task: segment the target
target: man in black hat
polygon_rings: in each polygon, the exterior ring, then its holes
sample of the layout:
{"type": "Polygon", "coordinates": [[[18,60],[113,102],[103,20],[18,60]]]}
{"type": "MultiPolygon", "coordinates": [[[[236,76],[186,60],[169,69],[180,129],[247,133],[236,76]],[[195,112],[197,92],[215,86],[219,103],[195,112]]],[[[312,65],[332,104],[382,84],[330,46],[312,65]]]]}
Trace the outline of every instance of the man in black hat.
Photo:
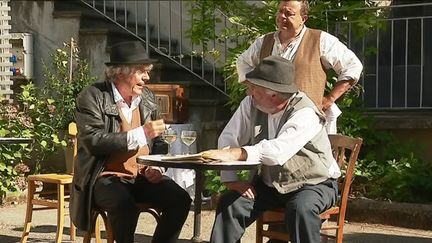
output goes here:
{"type": "Polygon", "coordinates": [[[160,136],[165,130],[164,120],[159,119],[159,113],[154,94],[145,85],[149,78],[149,74],[156,60],[150,59],[141,43],[133,41],[120,43],[111,47],[110,62],[106,63],[107,67],[105,81],[95,83],[84,89],[77,98],[76,111],[76,120],[78,128],[78,152],[75,166],[70,207],[71,217],[75,225],[82,230],[88,230],[91,225],[90,219],[96,207],[106,211],[113,230],[114,240],[119,243],[134,243],[134,235],[140,211],[135,203],[148,203],[160,210],[162,215],[153,235],[152,243],[171,243],[176,242],[189,211],[191,200],[187,192],[177,185],[174,181],[163,175],[163,168],[137,164],[136,156],[166,152],[166,145],[161,141],[160,136]]]}
{"type": "Polygon", "coordinates": [[[291,242],[320,242],[320,233],[321,221],[318,214],[331,207],[335,203],[337,192],[336,178],[340,177],[340,170],[332,155],[331,146],[324,125],[326,120],[321,111],[304,93],[299,91],[294,81],[295,73],[294,66],[291,62],[280,56],[268,56],[257,67],[246,75],[247,96],[241,103],[239,107],[219,137],[218,147],[226,149],[204,151],[205,156],[225,161],[241,160],[261,162],[260,170],[251,182],[233,183],[227,182],[228,192],[223,195],[219,202],[210,242],[215,243],[238,243],[246,228],[254,222],[265,210],[277,207],[284,207],[289,216],[285,219],[291,242]]]}

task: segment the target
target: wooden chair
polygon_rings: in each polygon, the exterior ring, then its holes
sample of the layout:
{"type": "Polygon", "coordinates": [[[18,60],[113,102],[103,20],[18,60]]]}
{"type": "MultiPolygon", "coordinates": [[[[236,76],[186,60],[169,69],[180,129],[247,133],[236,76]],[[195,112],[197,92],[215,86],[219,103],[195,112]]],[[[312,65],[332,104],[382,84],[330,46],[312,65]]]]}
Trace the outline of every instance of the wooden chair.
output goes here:
{"type": "MultiPolygon", "coordinates": [[[[67,216],[66,209],[65,200],[70,196],[65,194],[65,186],[71,185],[73,176],[70,174],[39,174],[37,175],[30,175],[27,177],[28,183],[28,188],[27,205],[25,221],[22,237],[20,242],[24,243],[27,241],[31,227],[32,215],[34,210],[57,209],[57,230],[55,243],[59,243],[62,242],[63,229],[64,225],[64,218],[67,216]],[[40,191],[36,192],[36,184],[41,184],[43,186],[47,184],[56,184],[56,199],[49,199],[42,197],[44,192],[40,191]],[[43,207],[34,208],[34,205],[39,205],[43,207]]],[[[75,160],[77,152],[76,141],[77,129],[75,123],[71,123],[68,130],[73,142],[73,159],[75,160]]],[[[70,227],[70,240],[75,241],[76,230],[71,220],[70,227]]],[[[45,192],[48,194],[51,192],[45,192]]]]}
{"type": "MultiPolygon", "coordinates": [[[[334,206],[319,215],[321,219],[327,221],[331,215],[337,215],[337,220],[335,225],[327,224],[323,224],[321,230],[321,234],[326,240],[329,238],[335,238],[337,243],[342,243],[346,209],[350,187],[352,182],[355,165],[362,143],[362,138],[353,138],[342,135],[329,135],[329,137],[333,151],[334,156],[338,164],[342,171],[345,171],[345,176],[340,178],[341,184],[339,184],[341,193],[338,202],[338,206],[334,206]],[[329,235],[328,231],[335,230],[335,234],[329,235]],[[346,153],[350,151],[348,162],[346,159],[346,153]]],[[[289,233],[264,228],[264,224],[284,224],[285,212],[283,208],[277,208],[277,209],[266,211],[258,219],[256,223],[256,243],[263,243],[263,237],[285,241],[289,241],[289,233]]]]}
{"type": "MultiPolygon", "coordinates": [[[[91,241],[92,235],[94,232],[95,238],[95,242],[98,243],[102,243],[101,238],[100,219],[101,217],[105,226],[106,233],[107,243],[114,243],[113,233],[112,230],[111,225],[108,219],[107,214],[104,210],[98,209],[97,209],[92,217],[92,226],[90,230],[85,233],[83,243],[90,243],[91,241]]],[[[156,208],[152,207],[148,204],[144,203],[141,203],[137,205],[140,210],[140,212],[145,212],[150,213],[156,220],[158,224],[161,214],[156,208]]]]}

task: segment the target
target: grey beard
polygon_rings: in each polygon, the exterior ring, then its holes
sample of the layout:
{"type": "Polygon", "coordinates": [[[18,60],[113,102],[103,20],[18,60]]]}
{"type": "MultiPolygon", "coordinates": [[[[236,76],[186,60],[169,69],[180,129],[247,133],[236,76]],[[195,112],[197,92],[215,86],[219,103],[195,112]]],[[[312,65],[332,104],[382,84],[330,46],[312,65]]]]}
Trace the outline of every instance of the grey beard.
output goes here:
{"type": "Polygon", "coordinates": [[[263,112],[268,114],[272,114],[276,113],[276,108],[266,108],[261,106],[257,104],[256,103],[254,99],[252,98],[253,103],[252,101],[252,103],[255,108],[263,112]]]}

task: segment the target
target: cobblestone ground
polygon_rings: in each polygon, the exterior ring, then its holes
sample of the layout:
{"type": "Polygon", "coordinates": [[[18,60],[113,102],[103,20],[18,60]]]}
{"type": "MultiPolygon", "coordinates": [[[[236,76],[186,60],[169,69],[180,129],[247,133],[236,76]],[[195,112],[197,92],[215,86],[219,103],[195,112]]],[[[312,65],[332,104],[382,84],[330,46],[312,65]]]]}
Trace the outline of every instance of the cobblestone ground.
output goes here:
{"type": "MultiPolygon", "coordinates": [[[[432,243],[432,231],[410,229],[395,227],[385,225],[358,223],[350,222],[346,224],[344,242],[353,243],[432,243]]],[[[25,214],[25,204],[21,204],[13,206],[0,207],[0,243],[6,243],[19,242],[21,236],[25,214]]],[[[28,242],[54,242],[56,227],[55,210],[45,210],[43,211],[35,211],[33,217],[33,225],[28,242]]],[[[149,214],[141,214],[135,238],[136,242],[147,243],[151,243],[151,235],[155,227],[155,221],[149,214]]],[[[214,211],[202,211],[202,238],[204,242],[208,242],[214,218],[214,211]]],[[[191,211],[181,233],[178,243],[185,243],[190,242],[193,234],[193,212],[191,211]]],[[[255,225],[251,225],[242,239],[243,243],[255,243],[255,225]]],[[[67,219],[65,225],[67,226],[63,238],[63,242],[69,242],[69,221],[67,219]]],[[[82,242],[83,232],[78,231],[77,242],[82,242]]]]}

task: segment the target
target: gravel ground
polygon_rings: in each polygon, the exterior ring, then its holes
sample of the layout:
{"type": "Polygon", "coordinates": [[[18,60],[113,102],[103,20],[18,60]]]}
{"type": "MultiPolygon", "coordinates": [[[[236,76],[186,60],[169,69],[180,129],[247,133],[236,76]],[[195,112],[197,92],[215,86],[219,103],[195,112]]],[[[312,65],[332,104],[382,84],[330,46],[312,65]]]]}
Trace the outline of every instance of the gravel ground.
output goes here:
{"type": "MultiPolygon", "coordinates": [[[[376,242],[383,243],[432,243],[432,231],[409,229],[384,225],[359,223],[349,222],[346,226],[345,231],[344,242],[353,243],[372,243],[376,242]]],[[[17,205],[0,207],[0,243],[6,243],[19,242],[22,232],[25,214],[25,204],[19,204],[17,205]]],[[[45,210],[43,211],[35,211],[33,215],[33,225],[28,242],[54,242],[56,227],[56,214],[55,210],[45,210]]],[[[147,243],[151,243],[151,236],[155,226],[155,220],[148,214],[141,214],[135,238],[136,242],[147,243]]],[[[208,242],[214,218],[214,211],[202,211],[202,222],[201,235],[204,242],[208,242]]],[[[189,242],[193,234],[193,212],[191,211],[181,233],[178,243],[184,243],[189,242]]],[[[255,243],[255,225],[251,225],[241,240],[245,243],[255,243]]],[[[69,220],[66,220],[65,225],[67,226],[63,238],[64,242],[69,242],[69,220]]],[[[83,232],[79,231],[76,242],[82,242],[83,232]]]]}

